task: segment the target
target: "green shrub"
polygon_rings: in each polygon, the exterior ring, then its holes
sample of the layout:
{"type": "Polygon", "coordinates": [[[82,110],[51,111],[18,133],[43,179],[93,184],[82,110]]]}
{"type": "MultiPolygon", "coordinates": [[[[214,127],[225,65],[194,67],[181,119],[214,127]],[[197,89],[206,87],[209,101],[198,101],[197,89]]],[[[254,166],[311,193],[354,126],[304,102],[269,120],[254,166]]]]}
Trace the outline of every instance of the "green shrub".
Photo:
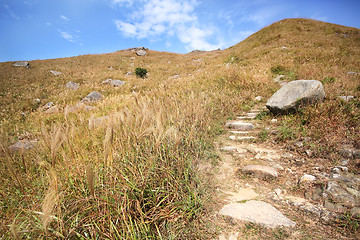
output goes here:
{"type": "Polygon", "coordinates": [[[141,77],[139,78],[143,78],[146,77],[147,71],[146,69],[142,68],[136,68],[135,71],[136,76],[141,77]]]}

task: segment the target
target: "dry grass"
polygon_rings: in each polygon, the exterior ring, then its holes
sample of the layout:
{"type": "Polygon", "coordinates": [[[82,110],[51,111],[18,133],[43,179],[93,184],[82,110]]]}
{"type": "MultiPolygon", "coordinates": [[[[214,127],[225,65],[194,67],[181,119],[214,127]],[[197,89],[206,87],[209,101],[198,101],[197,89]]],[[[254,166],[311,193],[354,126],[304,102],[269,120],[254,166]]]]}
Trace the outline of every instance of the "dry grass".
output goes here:
{"type": "Polygon", "coordinates": [[[319,153],[336,149],[336,142],[343,141],[343,132],[350,132],[345,137],[348,144],[358,141],[359,121],[359,102],[345,104],[331,99],[338,95],[359,95],[360,75],[346,74],[350,71],[359,72],[360,30],[303,19],[293,19],[274,24],[253,35],[241,43],[227,50],[182,55],[178,54],[150,51],[146,57],[134,57],[134,52],[124,51],[101,55],[89,55],[70,58],[36,61],[31,61],[29,69],[12,67],[12,62],[0,63],[1,152],[2,164],[0,172],[1,220],[0,238],[36,238],[93,239],[97,238],[120,239],[185,239],[212,238],[203,223],[204,207],[212,192],[211,185],[204,186],[196,173],[196,165],[201,161],[211,161],[214,136],[222,132],[222,126],[227,117],[233,117],[254,105],[253,98],[258,95],[268,97],[279,88],[272,80],[275,76],[270,68],[281,66],[287,80],[296,79],[316,79],[324,81],[327,97],[324,103],[305,110],[299,115],[280,118],[298,138],[309,134],[318,146],[330,146],[329,150],[319,148],[319,153]],[[99,111],[71,113],[67,110],[92,91],[100,91],[104,96],[104,100],[93,104],[99,111]],[[7,146],[16,141],[20,135],[40,140],[38,147],[31,151],[10,153],[7,146]],[[41,98],[41,106],[52,100],[60,109],[59,113],[47,114],[39,111],[34,98],[41,98]],[[147,68],[149,77],[144,79],[124,75],[138,67],[147,68]],[[100,83],[108,78],[125,80],[126,84],[120,88],[114,88],[100,83]],[[64,85],[69,81],[79,83],[81,87],[77,90],[67,90],[64,85]],[[64,75],[52,76],[50,70],[60,71],[64,75]],[[298,125],[307,119],[306,124],[298,125]]]}

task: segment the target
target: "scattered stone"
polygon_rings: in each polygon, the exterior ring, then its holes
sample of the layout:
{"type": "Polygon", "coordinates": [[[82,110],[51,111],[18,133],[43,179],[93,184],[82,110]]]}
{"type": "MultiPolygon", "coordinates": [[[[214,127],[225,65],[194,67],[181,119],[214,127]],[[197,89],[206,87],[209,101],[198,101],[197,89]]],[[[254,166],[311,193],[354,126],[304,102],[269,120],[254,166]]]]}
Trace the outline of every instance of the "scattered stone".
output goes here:
{"type": "Polygon", "coordinates": [[[353,97],[355,96],[338,96],[339,99],[345,101],[349,101],[355,98],[353,97]]]}
{"type": "Polygon", "coordinates": [[[225,146],[227,147],[222,147],[221,150],[224,151],[236,151],[237,149],[237,147],[233,146],[225,146]]]}
{"type": "Polygon", "coordinates": [[[71,81],[66,84],[66,88],[73,90],[77,90],[80,86],[80,85],[71,81]]]}
{"type": "Polygon", "coordinates": [[[134,74],[132,72],[128,72],[127,71],[126,76],[130,76],[134,74]]]}
{"type": "Polygon", "coordinates": [[[346,208],[340,204],[338,203],[333,203],[331,202],[327,199],[325,199],[324,207],[329,210],[335,212],[342,212],[346,211],[346,208]]]}
{"type": "Polygon", "coordinates": [[[30,67],[29,62],[25,61],[18,61],[14,63],[13,66],[18,67],[24,67],[29,68],[30,67]]]}
{"type": "Polygon", "coordinates": [[[312,200],[317,201],[321,199],[323,194],[323,191],[321,187],[317,187],[313,192],[311,198],[312,200]]]}
{"type": "Polygon", "coordinates": [[[10,146],[9,145],[9,149],[11,152],[22,151],[23,151],[31,149],[35,147],[38,141],[34,140],[30,140],[24,139],[25,140],[21,140],[10,146]]]}
{"type": "Polygon", "coordinates": [[[269,166],[259,165],[249,165],[242,168],[242,172],[250,174],[254,174],[255,176],[262,177],[278,177],[278,174],[277,169],[274,168],[269,166]]]}
{"type": "Polygon", "coordinates": [[[313,155],[313,151],[312,151],[308,149],[306,150],[305,151],[305,152],[308,157],[312,157],[313,155]]]}
{"type": "Polygon", "coordinates": [[[343,204],[342,205],[349,207],[353,207],[357,205],[358,205],[358,203],[354,198],[354,196],[347,191],[336,182],[334,181],[329,181],[327,184],[326,192],[335,202],[339,202],[343,204]]]}
{"type": "Polygon", "coordinates": [[[360,75],[360,73],[355,72],[351,71],[346,73],[350,75],[352,74],[356,75],[360,75]]]}
{"type": "Polygon", "coordinates": [[[49,102],[45,104],[41,109],[43,111],[45,111],[49,109],[54,106],[54,103],[53,102],[49,102]]]}
{"type": "Polygon", "coordinates": [[[341,174],[341,170],[338,168],[336,167],[332,169],[331,172],[339,174],[341,174]]]}
{"type": "Polygon", "coordinates": [[[284,46],[282,46],[282,50],[283,48],[284,50],[288,48],[284,46]]]}
{"type": "Polygon", "coordinates": [[[360,150],[353,150],[353,158],[356,159],[360,159],[360,150]]]}
{"type": "Polygon", "coordinates": [[[253,99],[256,101],[261,101],[262,100],[262,96],[258,96],[253,99]]]}
{"type": "Polygon", "coordinates": [[[279,113],[285,114],[287,113],[296,111],[299,105],[304,105],[313,103],[317,101],[321,101],[325,96],[324,88],[321,82],[316,80],[297,80],[288,83],[277,91],[267,102],[266,107],[272,112],[276,114],[279,113]]]}
{"type": "Polygon", "coordinates": [[[272,119],[271,122],[272,124],[277,123],[278,120],[276,119],[272,119]]]}
{"type": "Polygon", "coordinates": [[[176,79],[181,77],[178,75],[174,75],[169,78],[171,79],[176,79]]]}
{"type": "Polygon", "coordinates": [[[58,71],[50,70],[50,74],[51,73],[56,76],[63,74],[62,73],[58,71]]]}
{"type": "Polygon", "coordinates": [[[84,98],[81,100],[84,102],[94,102],[102,100],[103,96],[103,95],[98,92],[93,91],[84,98]]]}
{"type": "Polygon", "coordinates": [[[279,75],[272,80],[277,83],[283,82],[282,81],[282,79],[286,76],[284,75],[279,75]]]}
{"type": "Polygon", "coordinates": [[[295,206],[299,206],[305,204],[306,200],[303,198],[292,196],[286,196],[285,198],[287,199],[288,203],[295,206]]]}
{"type": "Polygon", "coordinates": [[[297,142],[295,142],[294,145],[299,148],[302,148],[304,146],[303,142],[299,141],[297,142]]]}
{"type": "Polygon", "coordinates": [[[136,50],[136,54],[139,56],[144,56],[148,53],[144,50],[142,49],[137,51],[136,50]]]}
{"type": "Polygon", "coordinates": [[[286,217],[278,210],[271,205],[267,203],[260,201],[251,200],[244,203],[233,203],[226,205],[221,209],[219,213],[223,215],[229,216],[234,218],[259,224],[268,227],[273,228],[281,226],[291,227],[297,224],[286,217]]]}
{"type": "Polygon", "coordinates": [[[304,182],[312,182],[316,180],[316,177],[312,175],[304,174],[306,175],[303,175],[299,181],[299,185],[300,184],[304,182]]]}
{"type": "Polygon", "coordinates": [[[101,83],[104,84],[109,84],[114,87],[119,87],[125,84],[127,82],[119,80],[115,79],[115,80],[110,79],[106,79],[106,80],[101,83]]]}
{"type": "Polygon", "coordinates": [[[254,125],[250,123],[245,123],[241,121],[233,121],[235,122],[230,122],[225,125],[225,126],[229,128],[234,129],[240,130],[247,131],[254,129],[254,125]]]}
{"type": "Polygon", "coordinates": [[[351,214],[355,217],[360,218],[360,207],[355,207],[350,210],[351,214]]]}

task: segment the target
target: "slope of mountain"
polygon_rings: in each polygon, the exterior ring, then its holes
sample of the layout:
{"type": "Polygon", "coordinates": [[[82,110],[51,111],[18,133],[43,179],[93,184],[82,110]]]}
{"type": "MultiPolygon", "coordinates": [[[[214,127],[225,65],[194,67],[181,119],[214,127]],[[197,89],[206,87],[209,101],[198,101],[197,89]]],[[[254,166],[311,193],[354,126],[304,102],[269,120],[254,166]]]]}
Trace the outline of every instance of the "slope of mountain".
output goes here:
{"type": "MultiPolygon", "coordinates": [[[[1,150],[0,191],[0,238],[73,238],[146,239],[150,238],[189,239],[211,239],[218,235],[218,226],[207,226],[212,213],[207,208],[216,192],[210,176],[202,176],[199,167],[204,161],[216,166],[219,160],[215,150],[215,137],[222,133],[225,121],[266,101],[280,86],[274,79],[285,82],[297,79],[317,79],[324,84],[326,95],[325,102],[303,110],[298,114],[287,116],[274,116],[263,110],[258,120],[269,123],[273,117],[278,117],[277,130],[270,133],[265,128],[261,130],[259,140],[285,147],[305,138],[310,139],[304,147],[311,151],[313,158],[322,157],[327,161],[339,161],[338,151],[346,145],[360,149],[360,106],[358,98],[360,94],[360,30],[343,26],[306,19],[287,19],[270,25],[229,49],[206,52],[179,54],[147,50],[146,56],[137,56],[134,50],[123,50],[113,53],[56,59],[30,61],[30,68],[14,67],[12,62],[0,63],[0,144],[1,150]],[[30,141],[34,148],[28,151],[15,151],[7,147],[19,140],[30,141]],[[80,100],[93,91],[101,93],[103,98],[100,102],[85,103],[80,100]],[[107,79],[118,79],[126,82],[121,88],[102,83],[107,79]],[[148,69],[147,78],[138,78],[134,73],[137,67],[148,69]],[[354,95],[354,101],[344,102],[337,99],[338,95],[354,95]],[[71,81],[80,85],[74,90],[65,87],[71,81]],[[55,106],[46,111],[43,106],[50,102],[55,106]],[[257,96],[263,96],[259,104],[253,99],[257,96]],[[49,71],[62,72],[57,76],[49,71]]],[[[359,169],[354,162],[349,170],[355,172],[359,169]]],[[[274,238],[281,230],[268,233],[274,238]]],[[[304,154],[304,149],[297,149],[299,155],[304,154]]],[[[299,238],[308,236],[305,231],[299,238]]]]}

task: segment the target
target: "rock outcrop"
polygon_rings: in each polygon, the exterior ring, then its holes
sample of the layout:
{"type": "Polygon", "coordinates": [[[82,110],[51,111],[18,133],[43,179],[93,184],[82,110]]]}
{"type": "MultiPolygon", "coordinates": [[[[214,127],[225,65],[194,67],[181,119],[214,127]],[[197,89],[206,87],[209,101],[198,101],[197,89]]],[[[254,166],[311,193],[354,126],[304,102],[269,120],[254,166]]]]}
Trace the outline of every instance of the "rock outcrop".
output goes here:
{"type": "Polygon", "coordinates": [[[321,101],[325,96],[324,88],[321,82],[316,80],[299,80],[290,82],[278,90],[267,102],[266,107],[272,112],[276,114],[284,114],[292,112],[295,112],[300,105],[304,105],[311,104],[317,101],[321,101]]]}

